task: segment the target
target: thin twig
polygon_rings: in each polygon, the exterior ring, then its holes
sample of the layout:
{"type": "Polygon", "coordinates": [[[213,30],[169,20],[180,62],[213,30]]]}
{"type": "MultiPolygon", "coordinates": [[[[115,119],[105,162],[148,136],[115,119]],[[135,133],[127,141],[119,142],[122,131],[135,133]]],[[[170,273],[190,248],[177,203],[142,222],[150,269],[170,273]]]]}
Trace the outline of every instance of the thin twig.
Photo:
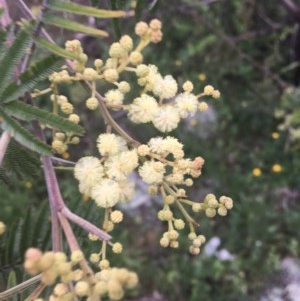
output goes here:
{"type": "Polygon", "coordinates": [[[62,251],[62,236],[61,229],[57,213],[59,209],[59,206],[63,207],[63,203],[62,199],[58,185],[57,180],[50,157],[43,156],[41,159],[43,164],[44,175],[47,187],[51,212],[52,241],[52,245],[53,251],[62,251]]]}
{"type": "Polygon", "coordinates": [[[107,241],[112,239],[112,237],[104,231],[95,226],[86,220],[77,215],[73,213],[66,207],[64,207],[61,211],[62,214],[68,219],[74,223],[78,225],[89,233],[91,233],[98,236],[99,237],[103,240],[107,241]]]}
{"type": "MultiPolygon", "coordinates": [[[[68,221],[65,216],[60,213],[58,213],[58,215],[60,222],[62,226],[68,242],[68,246],[70,247],[71,253],[75,251],[80,250],[80,246],[78,244],[77,240],[71,227],[68,221]]],[[[85,258],[80,261],[80,266],[82,270],[83,270],[85,275],[84,276],[86,279],[92,286],[95,285],[96,281],[94,274],[88,263],[86,259],[85,258]]],[[[100,296],[96,295],[93,295],[91,300],[94,301],[100,301],[100,296]]]]}
{"type": "Polygon", "coordinates": [[[30,286],[38,282],[41,278],[41,274],[38,275],[33,277],[3,292],[0,292],[0,300],[5,300],[11,296],[12,296],[23,291],[29,287],[30,286]]]}

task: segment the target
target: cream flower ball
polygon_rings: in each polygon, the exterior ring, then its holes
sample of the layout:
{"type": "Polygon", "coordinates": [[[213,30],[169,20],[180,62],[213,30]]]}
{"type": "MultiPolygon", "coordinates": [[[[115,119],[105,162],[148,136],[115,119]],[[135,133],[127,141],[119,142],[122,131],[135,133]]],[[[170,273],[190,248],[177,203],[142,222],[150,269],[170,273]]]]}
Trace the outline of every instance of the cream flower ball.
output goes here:
{"type": "Polygon", "coordinates": [[[102,156],[111,155],[115,155],[123,151],[127,150],[126,141],[122,138],[112,133],[107,133],[103,134],[100,134],[98,138],[97,139],[97,146],[99,151],[102,156]]]}
{"type": "Polygon", "coordinates": [[[180,117],[178,109],[169,105],[161,108],[160,108],[159,112],[152,121],[154,126],[160,131],[163,132],[169,132],[173,130],[178,126],[180,119],[180,117]]]}
{"type": "Polygon", "coordinates": [[[168,75],[163,78],[158,79],[154,84],[153,87],[153,92],[154,94],[162,99],[168,99],[173,97],[176,95],[178,88],[178,86],[176,80],[170,75],[168,75]]]}
{"type": "Polygon", "coordinates": [[[159,108],[156,99],[146,94],[142,94],[141,97],[135,98],[133,102],[129,107],[128,114],[129,119],[133,122],[136,123],[146,123],[152,121],[159,111],[159,108]]]}
{"type": "Polygon", "coordinates": [[[102,180],[104,173],[104,169],[99,159],[95,157],[89,156],[80,159],[76,164],[74,170],[74,174],[75,178],[79,181],[79,188],[80,192],[86,194],[90,195],[91,191],[91,188],[102,180]]]}
{"type": "Polygon", "coordinates": [[[164,175],[166,171],[164,166],[162,162],[156,161],[146,161],[139,169],[138,171],[143,181],[148,184],[158,184],[162,182],[164,175]]]}
{"type": "Polygon", "coordinates": [[[120,200],[120,189],[118,184],[116,181],[109,179],[104,179],[102,182],[94,186],[91,192],[91,196],[94,200],[98,206],[106,208],[111,207],[117,204],[120,200]]]}
{"type": "Polygon", "coordinates": [[[106,173],[109,178],[117,180],[117,181],[124,180],[128,177],[131,172],[138,166],[138,157],[136,149],[132,149],[134,150],[124,151],[119,154],[108,159],[105,163],[106,173]]]}
{"type": "Polygon", "coordinates": [[[175,100],[175,104],[178,109],[179,113],[181,118],[186,118],[188,114],[194,115],[198,108],[198,102],[197,97],[193,94],[189,93],[185,92],[187,93],[182,93],[177,96],[175,100]]]}

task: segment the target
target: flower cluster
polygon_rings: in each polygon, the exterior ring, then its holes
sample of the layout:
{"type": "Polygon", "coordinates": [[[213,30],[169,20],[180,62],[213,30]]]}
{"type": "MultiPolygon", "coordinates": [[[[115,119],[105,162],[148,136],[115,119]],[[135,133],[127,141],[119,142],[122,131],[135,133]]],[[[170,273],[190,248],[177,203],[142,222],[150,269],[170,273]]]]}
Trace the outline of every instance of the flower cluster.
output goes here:
{"type": "MultiPolygon", "coordinates": [[[[202,203],[189,200],[184,186],[189,187],[193,185],[193,179],[200,176],[204,161],[203,157],[197,157],[193,160],[184,157],[183,144],[172,136],[151,138],[147,144],[141,144],[130,149],[124,139],[112,133],[98,135],[97,144],[100,158],[90,156],[81,158],[76,164],[74,170],[75,177],[79,182],[79,189],[81,193],[91,196],[97,205],[106,209],[106,217],[102,227],[107,233],[114,228],[114,224],[122,221],[124,215],[118,210],[112,211],[111,207],[120,202],[128,201],[134,196],[134,183],[128,180],[129,175],[136,169],[144,182],[149,185],[148,190],[150,194],[162,193],[164,203],[164,208],[158,212],[158,219],[168,222],[168,231],[164,233],[160,242],[163,247],[169,246],[176,249],[179,245],[178,238],[178,231],[184,229],[186,221],[195,236],[195,226],[198,225],[185,209],[186,204],[195,212],[205,211],[206,216],[212,218],[218,213],[221,217],[227,215],[227,211],[233,208],[232,198],[221,196],[218,202],[214,194],[208,194],[202,203]],[[173,212],[175,208],[179,208],[185,220],[179,218],[175,218],[173,212]]],[[[93,254],[91,261],[95,263],[100,260],[99,266],[102,268],[109,264],[104,251],[101,261],[99,254],[93,254]]],[[[112,252],[118,253],[122,252],[122,247],[118,242],[112,245],[112,252]]],[[[190,249],[191,254],[198,254],[200,246],[197,242],[190,249]]],[[[200,242],[204,243],[202,237],[200,242]]]]}
{"type": "MultiPolygon", "coordinates": [[[[190,231],[189,237],[192,241],[190,252],[197,255],[200,251],[200,245],[204,243],[204,237],[195,234],[195,228],[199,224],[187,213],[186,206],[190,206],[192,211],[197,212],[203,211],[209,218],[218,214],[224,217],[232,206],[232,199],[223,196],[218,201],[209,194],[202,203],[189,200],[185,188],[193,185],[195,179],[201,175],[204,159],[200,156],[193,159],[185,158],[183,144],[171,136],[151,138],[147,143],[141,144],[133,140],[112,118],[110,111],[124,110],[131,121],[138,124],[150,123],[161,132],[167,133],[177,128],[181,120],[200,111],[205,111],[208,107],[207,101],[198,101],[207,96],[218,99],[221,93],[210,85],[206,85],[200,94],[194,93],[194,85],[189,80],[180,85],[171,74],[163,75],[155,65],[144,63],[142,51],[150,42],[157,43],[162,39],[161,22],[155,18],[150,23],[138,22],[134,30],[139,39],[137,46],[129,35],[125,35],[111,45],[106,59],[95,58],[92,66],[87,67],[88,58],[78,40],[67,41],[64,48],[77,58],[72,61],[72,71],[64,70],[53,73],[50,77],[54,112],[67,114],[72,122],[79,123],[80,119],[76,117],[73,106],[67,98],[59,93],[60,83],[71,84],[84,80],[90,88],[90,94],[84,102],[89,111],[98,109],[108,124],[107,133],[99,135],[97,139],[98,156],[87,156],[80,159],[75,165],[74,174],[79,183],[79,191],[84,195],[92,198],[98,206],[105,209],[105,217],[102,227],[105,232],[110,232],[123,218],[121,212],[112,208],[118,204],[132,200],[134,193],[134,183],[128,178],[135,169],[144,182],[149,185],[148,192],[152,195],[161,193],[163,200],[163,207],[158,214],[158,218],[168,223],[168,229],[163,235],[160,242],[163,247],[177,248],[179,232],[188,224],[190,231]],[[132,101],[125,100],[132,87],[126,79],[121,77],[127,73],[134,73],[139,94],[132,97],[132,101]],[[96,90],[98,81],[106,82],[112,88],[100,92],[96,90]],[[181,211],[182,217],[175,217],[175,212],[181,211]]],[[[110,245],[114,253],[122,252],[122,245],[118,242],[114,243],[103,241],[100,252],[91,254],[90,261],[104,271],[110,265],[106,257],[106,246],[110,245]]],[[[70,133],[54,132],[52,146],[57,153],[65,152],[69,143],[78,143],[79,139],[70,133]]],[[[94,236],[90,234],[90,239],[95,240],[94,236]]]]}
{"type": "Polygon", "coordinates": [[[136,69],[136,74],[138,78],[138,84],[143,87],[143,93],[138,97],[133,100],[132,104],[124,107],[128,112],[128,116],[131,121],[135,123],[145,123],[152,122],[157,129],[162,132],[169,132],[177,128],[181,119],[187,117],[188,115],[193,116],[198,110],[205,111],[208,107],[207,102],[198,102],[198,99],[206,95],[211,95],[215,98],[219,98],[220,92],[211,86],[205,86],[203,93],[196,95],[192,93],[193,85],[190,81],[185,82],[182,87],[183,91],[178,94],[178,84],[174,78],[170,75],[162,76],[159,72],[156,66],[140,64],[136,69]]]}
{"type": "Polygon", "coordinates": [[[99,135],[97,142],[99,152],[102,157],[101,159],[90,156],[81,158],[75,165],[74,172],[75,177],[79,182],[79,189],[81,193],[91,196],[98,206],[106,208],[114,206],[119,202],[124,202],[129,200],[132,198],[134,191],[134,186],[132,182],[128,180],[129,176],[138,165],[138,155],[136,149],[128,149],[125,140],[119,136],[107,133],[99,135]]]}
{"type": "Polygon", "coordinates": [[[227,216],[227,211],[233,208],[233,202],[231,198],[225,196],[221,196],[218,201],[215,195],[209,194],[205,197],[203,202],[198,202],[189,200],[184,189],[173,189],[174,186],[170,186],[165,182],[161,189],[164,201],[163,209],[158,212],[158,218],[163,221],[166,221],[168,226],[168,231],[164,233],[160,241],[161,247],[167,247],[176,248],[180,245],[177,239],[179,235],[178,231],[185,228],[185,222],[181,219],[175,218],[173,211],[174,206],[177,207],[184,217],[189,226],[190,231],[188,238],[193,242],[189,249],[191,254],[196,255],[200,253],[200,246],[205,243],[206,238],[202,235],[197,235],[195,232],[195,227],[199,224],[193,219],[185,208],[185,206],[190,206],[193,212],[199,212],[203,211],[207,217],[212,218],[217,214],[221,216],[227,216]]]}
{"type": "MultiPolygon", "coordinates": [[[[162,75],[156,66],[143,64],[142,50],[151,42],[156,43],[162,39],[161,24],[160,20],[154,19],[148,24],[144,22],[137,23],[135,30],[141,41],[135,48],[132,38],[127,35],[122,36],[119,41],[112,44],[108,52],[109,56],[106,60],[94,59],[94,67],[86,67],[88,58],[78,40],[67,41],[65,45],[66,50],[70,52],[78,58],[73,61],[73,73],[63,70],[59,72],[54,72],[50,77],[52,93],[51,99],[54,107],[54,112],[58,113],[58,107],[62,113],[69,115],[69,120],[75,123],[81,122],[79,116],[73,113],[73,106],[66,97],[58,93],[58,85],[62,83],[69,84],[83,80],[92,84],[91,95],[86,99],[85,103],[88,109],[93,110],[99,108],[99,101],[96,90],[96,82],[103,80],[115,86],[104,93],[105,106],[112,110],[125,110],[130,120],[135,123],[152,123],[160,132],[169,132],[177,128],[181,119],[194,115],[197,111],[204,111],[209,107],[205,101],[198,101],[201,97],[210,96],[217,99],[221,93],[210,85],[205,86],[202,93],[197,95],[193,94],[193,85],[189,80],[183,83],[181,92],[178,91],[178,84],[172,75],[162,75]],[[121,72],[135,72],[137,79],[137,83],[142,89],[141,93],[129,104],[124,104],[125,96],[131,89],[130,83],[120,78],[121,72]]],[[[54,133],[52,149],[61,154],[66,151],[68,144],[76,144],[80,141],[78,137],[73,137],[71,133],[54,133]]]]}
{"type": "Polygon", "coordinates": [[[69,261],[65,253],[59,252],[48,252],[42,253],[39,249],[31,248],[26,251],[24,265],[25,270],[32,275],[36,275],[41,272],[41,282],[48,286],[54,285],[52,293],[49,300],[62,301],[71,300],[77,297],[87,297],[96,296],[100,297],[108,295],[111,300],[120,300],[124,294],[124,289],[132,289],[138,284],[138,278],[136,274],[124,268],[116,268],[106,269],[91,275],[90,271],[85,270],[84,265],[80,264],[85,260],[81,251],[73,251],[69,261]],[[72,286],[68,285],[73,282],[72,286]]]}
{"type": "MultiPolygon", "coordinates": [[[[52,94],[50,98],[52,102],[54,107],[58,109],[59,107],[63,114],[65,114],[68,116],[68,120],[76,124],[80,123],[80,119],[79,115],[75,114],[73,105],[70,103],[66,96],[62,95],[54,94],[52,94]]],[[[80,137],[74,136],[72,132],[65,132],[67,133],[59,132],[54,132],[52,144],[52,149],[56,152],[60,154],[64,153],[68,149],[68,145],[71,144],[78,144],[79,142],[79,138],[80,137]]]]}
{"type": "Polygon", "coordinates": [[[142,157],[149,158],[139,168],[139,173],[144,182],[148,184],[158,184],[167,183],[170,185],[182,185],[191,186],[193,182],[192,178],[198,178],[201,174],[201,169],[204,163],[204,158],[198,157],[193,160],[184,158],[183,144],[180,143],[176,138],[169,136],[165,138],[159,137],[151,138],[147,144],[143,144],[138,147],[138,154],[142,157]]]}

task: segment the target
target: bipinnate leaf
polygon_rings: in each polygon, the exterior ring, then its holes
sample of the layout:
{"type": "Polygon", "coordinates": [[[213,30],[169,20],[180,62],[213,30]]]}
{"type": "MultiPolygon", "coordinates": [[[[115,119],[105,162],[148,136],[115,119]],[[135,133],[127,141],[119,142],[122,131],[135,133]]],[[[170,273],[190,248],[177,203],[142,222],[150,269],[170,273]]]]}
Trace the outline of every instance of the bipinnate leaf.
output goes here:
{"type": "Polygon", "coordinates": [[[21,101],[14,101],[3,105],[3,109],[7,114],[26,121],[37,120],[41,123],[48,126],[53,127],[61,131],[69,132],[73,132],[74,134],[81,135],[84,131],[82,127],[62,117],[57,115],[33,106],[27,104],[21,101]]]}
{"type": "Polygon", "coordinates": [[[62,59],[53,55],[51,55],[45,58],[44,58],[31,67],[25,72],[20,75],[18,83],[14,82],[10,83],[5,89],[2,94],[0,98],[2,103],[7,103],[17,99],[25,94],[25,92],[29,91],[35,87],[39,82],[45,79],[62,65],[62,59]]]}

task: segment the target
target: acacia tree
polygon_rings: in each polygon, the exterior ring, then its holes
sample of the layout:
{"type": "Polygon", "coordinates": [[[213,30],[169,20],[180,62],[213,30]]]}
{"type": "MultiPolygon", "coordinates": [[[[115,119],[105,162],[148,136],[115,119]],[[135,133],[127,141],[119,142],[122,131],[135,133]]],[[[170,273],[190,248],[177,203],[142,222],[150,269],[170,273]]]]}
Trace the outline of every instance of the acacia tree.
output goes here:
{"type": "MultiPolygon", "coordinates": [[[[161,236],[160,245],[165,248],[179,248],[178,234],[186,227],[190,243],[189,252],[194,255],[199,254],[201,245],[205,242],[205,236],[198,233],[199,219],[191,216],[191,211],[195,213],[204,212],[207,217],[212,218],[217,214],[224,216],[233,206],[232,198],[224,196],[218,198],[213,194],[208,194],[202,201],[194,200],[187,190],[201,174],[204,159],[200,156],[192,159],[185,157],[184,145],[169,133],[179,126],[181,120],[200,111],[205,111],[208,106],[204,98],[218,99],[221,93],[210,85],[195,88],[189,80],[180,83],[170,74],[164,75],[153,62],[144,62],[142,51],[150,44],[161,42],[163,34],[161,21],[154,19],[148,23],[141,21],[135,25],[135,38],[125,34],[110,45],[107,57],[89,59],[78,39],[66,41],[64,49],[57,45],[43,26],[48,24],[101,38],[107,36],[108,32],[81,24],[77,21],[65,20],[63,14],[77,14],[97,18],[120,18],[133,16],[134,11],[107,10],[77,4],[72,2],[44,1],[39,16],[34,18],[24,1],[18,0],[17,4],[26,18],[18,24],[12,24],[6,1],[2,1],[1,64],[4,71],[0,75],[0,111],[2,132],[0,141],[2,172],[4,181],[12,161],[20,156],[29,161],[31,152],[39,154],[46,185],[51,216],[51,249],[45,253],[33,245],[25,251],[24,272],[33,276],[24,282],[16,284],[12,273],[8,278],[10,288],[0,294],[1,301],[37,283],[29,295],[21,298],[28,300],[75,300],[79,297],[97,300],[107,296],[112,300],[123,299],[125,289],[132,289],[138,284],[138,276],[124,267],[112,267],[110,261],[110,253],[122,253],[122,242],[115,241],[113,233],[114,225],[123,221],[123,214],[118,205],[133,200],[135,189],[130,175],[135,172],[147,186],[149,195],[159,195],[162,201],[161,208],[157,214],[158,219],[166,223],[167,230],[161,236]],[[78,103],[62,93],[64,86],[81,88],[87,91],[88,96],[84,101],[85,108],[102,117],[105,123],[105,129],[96,140],[97,153],[83,156],[76,162],[60,158],[72,146],[80,143],[80,137],[88,135],[86,121],[82,120],[78,103]],[[63,198],[55,168],[56,163],[65,165],[60,169],[71,170],[79,183],[78,192],[95,202],[95,210],[104,211],[104,216],[101,225],[95,225],[71,211],[68,206],[68,199],[63,198]],[[151,124],[161,133],[147,141],[138,141],[115,121],[114,112],[122,112],[133,124],[151,124]],[[101,240],[101,246],[98,252],[90,252],[81,248],[73,230],[73,225],[84,229],[92,241],[101,240]],[[35,59],[35,48],[46,50],[47,55],[41,59],[35,59]],[[39,101],[40,97],[48,101],[44,107],[39,101]],[[46,81],[46,87],[39,88],[39,84],[46,81]]],[[[5,225],[0,223],[0,231],[5,233],[5,225]]]]}

